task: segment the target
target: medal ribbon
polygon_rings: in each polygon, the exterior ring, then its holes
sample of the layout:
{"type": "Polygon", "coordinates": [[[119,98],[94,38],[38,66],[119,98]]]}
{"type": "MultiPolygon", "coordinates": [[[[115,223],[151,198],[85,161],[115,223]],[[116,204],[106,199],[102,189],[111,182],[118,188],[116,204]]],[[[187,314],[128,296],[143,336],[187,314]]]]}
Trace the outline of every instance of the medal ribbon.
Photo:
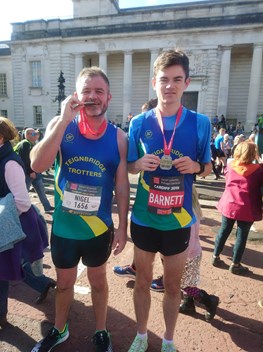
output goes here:
{"type": "Polygon", "coordinates": [[[178,124],[182,115],[183,107],[181,104],[177,113],[173,132],[170,140],[168,144],[167,144],[164,133],[164,129],[163,125],[162,116],[160,111],[157,107],[156,110],[156,114],[159,125],[163,135],[164,145],[164,155],[170,155],[174,138],[175,132],[178,124]]]}
{"type": "Polygon", "coordinates": [[[98,137],[99,136],[106,130],[107,124],[106,120],[104,119],[101,124],[98,130],[96,131],[93,130],[89,125],[87,121],[85,109],[84,108],[80,110],[80,114],[79,118],[78,125],[80,132],[83,136],[87,136],[88,134],[89,133],[94,136],[98,137]]]}

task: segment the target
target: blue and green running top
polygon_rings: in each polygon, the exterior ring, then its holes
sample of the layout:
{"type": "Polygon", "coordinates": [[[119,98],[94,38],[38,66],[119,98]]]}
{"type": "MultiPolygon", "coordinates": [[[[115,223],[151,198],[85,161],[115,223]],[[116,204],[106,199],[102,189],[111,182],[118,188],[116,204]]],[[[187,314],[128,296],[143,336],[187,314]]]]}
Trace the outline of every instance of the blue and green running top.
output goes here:
{"type": "MultiPolygon", "coordinates": [[[[170,214],[161,215],[148,211],[148,204],[150,181],[153,176],[169,177],[182,176],[173,166],[170,170],[163,170],[158,167],[154,172],[142,171],[140,174],[136,198],[132,212],[132,221],[138,225],[150,227],[165,231],[178,229],[191,226],[195,221],[195,217],[192,210],[192,186],[194,178],[194,174],[185,174],[183,178],[184,198],[183,205],[180,212],[173,212],[170,214]]],[[[183,108],[183,112],[179,123],[176,130],[172,146],[171,155],[172,159],[188,156],[193,160],[207,163],[211,161],[210,148],[210,141],[211,131],[209,118],[205,116],[183,108]]],[[[130,122],[129,135],[128,162],[133,162],[142,157],[145,153],[150,154],[155,154],[161,158],[164,154],[163,147],[164,147],[163,136],[154,109],[136,116],[130,122]]],[[[175,123],[176,115],[163,117],[164,133],[167,142],[170,140],[175,123]]]]}
{"type": "Polygon", "coordinates": [[[111,210],[115,176],[120,160],[117,138],[117,128],[109,123],[105,133],[101,138],[95,140],[87,139],[79,132],[77,116],[69,125],[66,130],[55,163],[55,211],[53,217],[54,221],[53,226],[53,232],[56,236],[72,239],[83,240],[93,238],[104,233],[112,223],[112,214],[111,210]]]}

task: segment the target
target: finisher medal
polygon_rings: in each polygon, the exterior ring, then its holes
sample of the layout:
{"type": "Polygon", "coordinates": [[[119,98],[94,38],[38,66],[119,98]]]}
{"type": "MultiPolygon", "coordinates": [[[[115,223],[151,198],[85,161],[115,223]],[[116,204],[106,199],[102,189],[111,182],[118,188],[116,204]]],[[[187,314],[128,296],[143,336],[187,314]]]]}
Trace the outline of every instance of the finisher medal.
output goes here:
{"type": "Polygon", "coordinates": [[[172,158],[170,155],[172,148],[172,146],[176,129],[182,114],[182,112],[183,108],[181,104],[178,110],[174,127],[172,135],[170,140],[168,144],[167,143],[164,135],[164,131],[162,118],[160,110],[156,107],[156,115],[161,131],[163,135],[164,147],[164,154],[161,158],[159,167],[163,170],[171,170],[172,168],[172,158]]]}
{"type": "Polygon", "coordinates": [[[163,170],[170,170],[172,167],[172,159],[170,155],[169,154],[165,154],[161,157],[160,162],[160,168],[163,170]]]}

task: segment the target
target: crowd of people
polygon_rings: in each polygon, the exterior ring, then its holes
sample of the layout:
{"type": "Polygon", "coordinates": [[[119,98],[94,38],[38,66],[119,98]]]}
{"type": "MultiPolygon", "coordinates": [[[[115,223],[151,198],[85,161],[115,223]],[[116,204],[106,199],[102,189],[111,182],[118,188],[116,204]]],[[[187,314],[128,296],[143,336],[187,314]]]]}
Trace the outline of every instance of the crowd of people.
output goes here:
{"type": "MultiPolygon", "coordinates": [[[[77,275],[77,267],[80,261],[87,267],[87,275],[91,288],[91,294],[94,316],[94,334],[92,339],[97,352],[112,352],[114,348],[107,326],[108,286],[106,271],[107,261],[111,253],[118,256],[123,250],[127,240],[129,197],[129,184],[128,173],[139,175],[136,196],[130,220],[130,232],[134,247],[133,264],[114,268],[116,275],[133,277],[135,281],[133,300],[136,319],[135,335],[128,352],[145,352],[149,345],[147,328],[151,303],[151,290],[162,292],[164,330],[162,336],[161,352],[176,352],[174,336],[178,313],[195,314],[195,301],[205,305],[205,321],[211,321],[216,314],[220,298],[199,288],[201,256],[202,252],[199,236],[199,227],[202,214],[194,184],[197,177],[207,177],[215,169],[219,178],[223,171],[226,178],[226,187],[217,208],[222,214],[222,224],[217,236],[211,264],[219,267],[222,262],[220,255],[235,222],[237,222],[237,235],[233,253],[233,261],[228,270],[234,275],[246,275],[248,271],[241,263],[249,231],[253,223],[262,219],[262,204],[263,170],[255,142],[240,140],[236,147],[226,138],[225,117],[221,118],[221,125],[215,140],[211,142],[212,129],[210,119],[206,116],[188,109],[181,105],[182,95],[190,84],[188,56],[182,51],[176,49],[161,52],[154,64],[152,84],[158,98],[144,104],[141,113],[130,119],[127,133],[108,121],[105,116],[112,97],[108,77],[100,67],[83,68],[76,79],[76,91],[62,102],[60,115],[55,117],[49,122],[44,137],[36,144],[37,134],[33,129],[26,129],[24,139],[13,149],[11,142],[16,135],[14,127],[8,119],[0,118],[0,176],[4,181],[0,188],[0,197],[6,197],[11,194],[15,201],[13,215],[18,217],[16,224],[22,236],[11,249],[0,251],[0,327],[7,325],[7,302],[9,280],[22,280],[27,272],[23,263],[27,264],[28,271],[33,271],[34,263],[43,257],[43,250],[48,244],[48,238],[44,222],[30,202],[28,190],[42,172],[54,166],[54,209],[50,243],[52,260],[56,270],[56,279],[45,285],[45,296],[47,288],[56,286],[55,321],[47,335],[33,347],[31,352],[48,352],[69,338],[68,316],[74,296],[74,286],[77,275]],[[158,252],[160,256],[164,273],[157,279],[153,278],[153,265],[158,252]],[[118,223],[113,225],[112,214],[113,192],[116,200],[118,212],[118,223]],[[33,231],[28,231],[28,222],[23,221],[23,215],[29,213],[35,223],[33,231]]],[[[39,196],[46,211],[45,203],[39,196]]]]}

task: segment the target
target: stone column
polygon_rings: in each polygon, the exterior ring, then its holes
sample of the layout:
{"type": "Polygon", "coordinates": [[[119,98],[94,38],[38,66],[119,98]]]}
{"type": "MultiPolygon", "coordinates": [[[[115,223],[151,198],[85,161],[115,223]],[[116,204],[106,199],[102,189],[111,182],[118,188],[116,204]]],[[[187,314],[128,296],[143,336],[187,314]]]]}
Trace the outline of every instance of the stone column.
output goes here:
{"type": "Polygon", "coordinates": [[[76,54],[75,57],[75,76],[77,77],[81,70],[82,70],[83,66],[83,55],[81,54],[76,54]]]}
{"type": "Polygon", "coordinates": [[[160,51],[160,49],[151,49],[151,58],[150,67],[149,84],[149,92],[148,97],[149,95],[149,100],[156,97],[156,94],[152,87],[153,68],[154,63],[158,56],[160,51]]]}
{"type": "Polygon", "coordinates": [[[124,53],[124,69],[123,90],[123,124],[121,125],[125,126],[128,114],[131,112],[132,113],[131,109],[132,91],[132,51],[128,51],[124,53]]]}
{"type": "Polygon", "coordinates": [[[217,113],[219,117],[223,114],[226,118],[227,106],[228,102],[229,80],[230,71],[231,57],[231,47],[223,47],[222,49],[221,68],[220,72],[219,89],[218,102],[217,113]]]}
{"type": "Polygon", "coordinates": [[[99,52],[99,66],[107,75],[107,53],[105,52],[99,52]]]}
{"type": "Polygon", "coordinates": [[[251,131],[255,123],[257,123],[257,114],[261,111],[258,111],[259,98],[260,90],[260,86],[262,70],[262,58],[263,44],[255,44],[254,47],[252,61],[250,79],[249,91],[248,96],[248,101],[245,128],[247,132],[251,131]]]}

